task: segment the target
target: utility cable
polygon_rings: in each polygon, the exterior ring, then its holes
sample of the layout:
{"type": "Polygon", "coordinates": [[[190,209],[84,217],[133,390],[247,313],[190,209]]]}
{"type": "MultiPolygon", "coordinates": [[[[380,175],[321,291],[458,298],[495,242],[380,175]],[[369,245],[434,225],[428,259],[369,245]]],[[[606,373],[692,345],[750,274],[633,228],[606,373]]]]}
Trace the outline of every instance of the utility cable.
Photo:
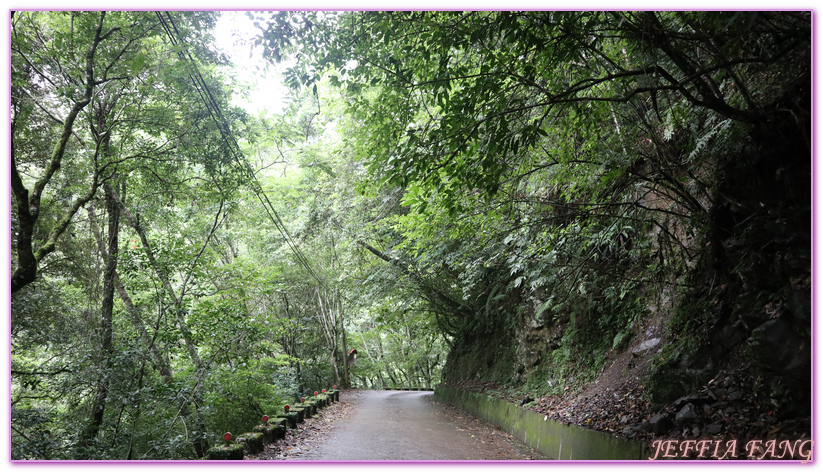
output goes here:
{"type": "Polygon", "coordinates": [[[245,174],[255,195],[261,203],[269,218],[274,224],[299,262],[310,275],[323,287],[328,288],[322,279],[318,276],[305,256],[291,237],[284,223],[270,201],[256,175],[248,162],[241,158],[242,152],[215,98],[198,68],[196,62],[184,44],[179,31],[169,12],[165,12],[166,19],[159,10],[156,14],[170,41],[177,50],[177,54],[184,63],[188,63],[192,69],[190,76],[195,88],[219,131],[228,151],[240,167],[241,171],[245,174]]]}

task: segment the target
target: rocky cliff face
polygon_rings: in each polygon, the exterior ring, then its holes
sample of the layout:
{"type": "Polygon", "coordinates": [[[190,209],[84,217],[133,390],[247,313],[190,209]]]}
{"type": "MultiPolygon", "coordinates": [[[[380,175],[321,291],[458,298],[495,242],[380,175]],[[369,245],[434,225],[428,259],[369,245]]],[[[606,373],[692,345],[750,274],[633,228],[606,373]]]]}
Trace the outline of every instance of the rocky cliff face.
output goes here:
{"type": "Polygon", "coordinates": [[[661,284],[636,288],[643,311],[598,340],[603,314],[592,310],[551,317],[538,315],[539,305],[519,291],[511,291],[503,300],[485,305],[486,328],[463,333],[456,340],[444,370],[445,381],[488,380],[550,393],[573,379],[590,384],[618,355],[641,347],[654,355],[643,383],[650,405],[659,407],[703,388],[724,368],[744,369],[751,374],[762,395],[786,415],[808,415],[811,403],[811,165],[807,119],[784,113],[779,121],[753,129],[742,150],[718,160],[714,203],[708,212],[708,231],[691,242],[705,248],[683,276],[661,284]]]}

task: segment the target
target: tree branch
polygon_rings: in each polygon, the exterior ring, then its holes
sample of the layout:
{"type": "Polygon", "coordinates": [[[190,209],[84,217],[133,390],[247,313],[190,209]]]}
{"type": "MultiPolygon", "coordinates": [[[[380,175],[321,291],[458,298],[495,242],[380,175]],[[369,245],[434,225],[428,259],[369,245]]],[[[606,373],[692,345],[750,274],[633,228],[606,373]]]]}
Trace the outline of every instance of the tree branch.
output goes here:
{"type": "Polygon", "coordinates": [[[90,103],[94,89],[94,59],[97,48],[102,39],[100,35],[106,12],[101,12],[94,38],[86,55],[86,83],[83,97],[73,105],[63,124],[61,136],[54,148],[50,161],[43,175],[36,182],[31,192],[26,189],[18,170],[15,155],[15,149],[12,145],[11,166],[11,186],[17,202],[19,225],[17,244],[18,265],[11,278],[11,293],[14,293],[36,280],[38,261],[53,251],[57,240],[68,226],[75,213],[93,197],[99,185],[97,172],[95,176],[89,193],[76,200],[68,212],[49,235],[46,243],[34,253],[33,246],[33,237],[35,226],[40,214],[42,193],[54,175],[60,168],[68,141],[73,132],[73,125],[79,113],[90,103]]]}

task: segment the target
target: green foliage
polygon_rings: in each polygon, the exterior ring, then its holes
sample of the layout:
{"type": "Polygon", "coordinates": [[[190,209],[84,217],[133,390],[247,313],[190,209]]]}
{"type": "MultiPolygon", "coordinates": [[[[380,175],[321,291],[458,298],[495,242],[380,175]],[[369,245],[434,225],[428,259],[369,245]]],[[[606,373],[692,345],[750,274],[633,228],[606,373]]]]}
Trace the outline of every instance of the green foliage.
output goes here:
{"type": "Polygon", "coordinates": [[[11,407],[11,426],[13,433],[11,444],[12,448],[10,455],[12,460],[43,459],[53,459],[54,451],[61,445],[54,435],[58,431],[59,425],[54,422],[53,416],[39,408],[21,408],[11,407]]]}
{"type": "MultiPolygon", "coordinates": [[[[716,191],[726,180],[723,169],[744,147],[750,128],[776,112],[780,93],[762,93],[766,81],[788,92],[791,75],[808,79],[808,71],[783,55],[791,48],[802,58],[808,53],[808,15],[792,15],[678,12],[352,12],[340,14],[277,14],[272,22],[261,23],[261,43],[278,62],[285,53],[300,53],[290,75],[291,84],[317,87],[324,73],[345,93],[351,116],[361,124],[350,142],[377,180],[365,194],[400,189],[403,210],[390,217],[385,254],[391,254],[439,314],[439,328],[467,342],[485,342],[516,316],[495,317],[507,296],[537,305],[528,322],[564,325],[561,347],[552,354],[558,372],[582,362],[589,377],[603,365],[606,351],[624,348],[646,314],[646,298],[672,284],[706,252],[702,235],[712,235],[720,223],[711,212],[722,203],[716,191]],[[783,34],[798,41],[784,49],[774,39],[783,34]],[[794,71],[780,78],[771,74],[782,68],[794,71]]],[[[465,366],[458,375],[471,376],[473,368],[465,366]]],[[[457,349],[464,356],[476,355],[471,349],[457,349]]],[[[692,329],[693,321],[674,330],[692,329]]],[[[695,337],[706,338],[704,326],[695,337]]]]}
{"type": "Polygon", "coordinates": [[[678,358],[699,354],[717,323],[759,303],[789,304],[798,319],[811,317],[794,301],[802,288],[803,212],[786,209],[809,200],[794,184],[805,175],[803,131],[807,112],[810,16],[805,12],[292,12],[248,12],[262,32],[254,44],[286,67],[285,80],[293,90],[283,114],[253,117],[229,105],[235,92],[224,59],[211,44],[215,12],[16,12],[12,18],[12,271],[20,269],[12,298],[12,452],[16,459],[196,459],[228,429],[239,434],[302,394],[346,382],[346,351],[359,350],[350,377],[355,387],[432,386],[442,380],[492,380],[534,393],[567,393],[595,377],[610,357],[640,336],[654,298],[668,292],[679,304],[667,331],[670,340],[650,382],[657,402],[702,379],[706,371],[670,372],[678,358]],[[105,181],[117,189],[122,210],[112,348],[103,348],[100,325],[102,287],[116,280],[105,270],[106,214],[96,192],[105,181]],[[107,385],[106,410],[90,438],[94,391],[107,385]],[[713,304],[719,297],[720,285],[728,301],[740,293],[744,309],[713,304]],[[93,43],[92,90],[87,94],[85,61],[93,43]],[[760,189],[784,198],[760,199],[760,189]]]}
{"type": "Polygon", "coordinates": [[[191,330],[198,344],[216,360],[228,360],[241,361],[273,355],[277,350],[273,343],[283,333],[272,315],[265,313],[250,313],[244,300],[210,299],[206,298],[200,301],[189,317],[191,330]]]}
{"type": "Polygon", "coordinates": [[[358,362],[350,368],[354,385],[364,388],[402,387],[403,386],[431,388],[440,381],[444,345],[442,337],[437,328],[437,322],[433,313],[424,310],[424,305],[417,303],[384,295],[379,303],[373,302],[365,307],[357,325],[347,333],[348,347],[358,349],[358,362]]]}
{"type": "Polygon", "coordinates": [[[215,441],[223,434],[218,431],[247,431],[265,414],[272,416],[281,410],[291,392],[284,390],[275,383],[281,375],[281,371],[289,366],[289,360],[285,358],[272,358],[253,362],[239,362],[222,366],[211,371],[205,379],[207,396],[205,396],[206,404],[202,411],[215,441]]]}
{"type": "MultiPolygon", "coordinates": [[[[199,306],[195,300],[213,292],[215,268],[234,249],[224,230],[229,212],[236,211],[237,188],[243,180],[198,92],[191,87],[192,62],[182,61],[161,28],[155,12],[15,12],[14,17],[14,95],[13,168],[22,177],[15,187],[16,267],[26,266],[25,232],[31,228],[40,279],[14,294],[12,321],[15,328],[12,389],[18,427],[14,440],[18,452],[28,458],[169,458],[194,457],[190,435],[199,429],[189,404],[199,393],[193,378],[197,342],[214,363],[226,351],[220,341],[240,352],[254,343],[232,345],[222,338],[207,346],[208,336],[193,341],[186,325],[186,309],[199,306]],[[120,200],[133,219],[122,225],[119,279],[130,305],[116,307],[113,323],[114,341],[111,351],[100,348],[100,291],[106,277],[98,250],[105,234],[97,235],[100,215],[94,193],[104,181],[116,179],[120,200]],[[93,438],[78,438],[78,431],[88,431],[91,396],[99,385],[107,385],[106,411],[93,438]],[[38,431],[42,428],[31,411],[57,425],[48,444],[38,431]],[[92,94],[87,104],[83,101],[87,71],[92,94]],[[76,125],[64,117],[73,106],[78,113],[76,125]],[[42,192],[41,200],[28,200],[25,191],[42,192]],[[74,218],[84,204],[90,218],[74,218]],[[96,44],[94,56],[87,53],[96,44]]],[[[216,16],[209,12],[184,12],[163,18],[175,22],[179,39],[191,41],[188,49],[209,85],[215,102],[225,107],[230,94],[213,65],[223,63],[207,43],[216,16]]],[[[243,339],[265,337],[262,347],[251,351],[254,360],[277,351],[270,344],[278,332],[257,325],[246,326],[233,312],[232,325],[243,339]]],[[[209,317],[220,318],[231,304],[209,299],[218,308],[207,306],[197,328],[210,329],[209,317]]],[[[224,115],[236,123],[247,118],[244,114],[224,107],[224,115]]]]}

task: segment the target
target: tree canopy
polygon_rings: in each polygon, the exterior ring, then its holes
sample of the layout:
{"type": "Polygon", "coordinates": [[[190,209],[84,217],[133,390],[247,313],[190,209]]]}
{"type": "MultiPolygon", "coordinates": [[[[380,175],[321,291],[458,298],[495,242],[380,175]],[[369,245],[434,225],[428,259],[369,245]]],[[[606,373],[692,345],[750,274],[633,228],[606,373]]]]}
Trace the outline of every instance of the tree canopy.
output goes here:
{"type": "Polygon", "coordinates": [[[245,91],[213,34],[221,12],[15,11],[11,16],[11,289],[12,459],[197,459],[228,430],[238,431],[304,394],[334,384],[368,388],[481,380],[558,396],[594,381],[610,360],[653,332],[667,340],[649,368],[646,393],[653,407],[692,391],[738,355],[766,380],[762,393],[781,411],[810,403],[811,12],[569,11],[293,11],[244,13],[257,28],[249,48],[280,68],[291,91],[283,111],[253,114],[231,103],[245,91]],[[346,353],[358,350],[358,363],[347,369],[346,353]],[[747,342],[717,343],[720,336],[747,342]]]}

